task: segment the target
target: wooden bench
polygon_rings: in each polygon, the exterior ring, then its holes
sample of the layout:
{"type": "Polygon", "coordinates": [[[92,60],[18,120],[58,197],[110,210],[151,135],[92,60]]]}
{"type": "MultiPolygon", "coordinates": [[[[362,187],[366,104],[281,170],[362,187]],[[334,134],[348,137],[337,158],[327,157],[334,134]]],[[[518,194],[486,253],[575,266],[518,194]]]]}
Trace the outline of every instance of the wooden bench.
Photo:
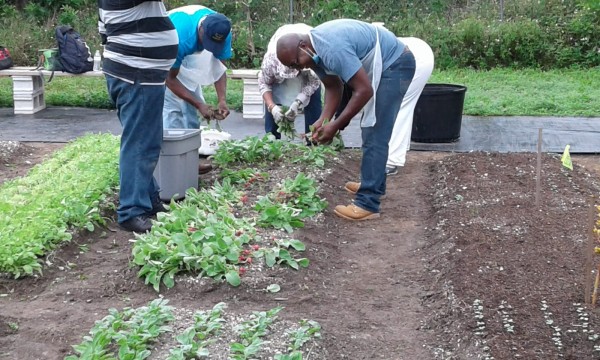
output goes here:
{"type": "MultiPolygon", "coordinates": [[[[44,79],[49,79],[53,72],[42,70],[35,70],[31,67],[13,67],[5,70],[0,70],[0,76],[8,76],[12,77],[13,87],[14,114],[33,114],[46,108],[45,97],[44,79]]],[[[81,74],[73,74],[59,71],[55,71],[53,76],[63,76],[104,77],[102,71],[92,71],[81,74]]]]}
{"type": "MultiPolygon", "coordinates": [[[[33,114],[46,108],[44,80],[50,78],[52,72],[44,70],[35,70],[30,67],[14,67],[0,71],[0,76],[12,76],[13,88],[14,114],[33,114]]],[[[258,76],[259,70],[232,70],[228,77],[232,79],[242,79],[244,84],[243,91],[243,115],[244,119],[262,119],[264,106],[262,97],[258,88],[258,76]]],[[[92,71],[81,74],[74,74],[58,71],[53,76],[62,76],[105,77],[101,71],[92,71]]]]}

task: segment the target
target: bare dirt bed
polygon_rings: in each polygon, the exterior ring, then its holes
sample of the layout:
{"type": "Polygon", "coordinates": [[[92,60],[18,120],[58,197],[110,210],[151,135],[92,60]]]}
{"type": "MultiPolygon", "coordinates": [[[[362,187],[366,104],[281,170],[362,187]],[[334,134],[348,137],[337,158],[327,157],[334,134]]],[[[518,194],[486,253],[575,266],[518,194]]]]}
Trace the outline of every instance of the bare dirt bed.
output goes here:
{"type": "MultiPolygon", "coordinates": [[[[595,333],[600,334],[598,314],[584,304],[584,253],[590,228],[591,197],[600,195],[598,156],[574,156],[575,171],[563,171],[556,155],[543,156],[540,207],[535,206],[536,154],[511,154],[410,152],[407,165],[398,176],[389,178],[387,197],[382,203],[382,218],[372,221],[353,223],[334,217],[332,206],[349,203],[351,196],[343,190],[344,182],[357,179],[361,153],[346,150],[321,186],[323,195],[330,204],[323,217],[292,234],[307,245],[306,256],[312,261],[307,269],[267,272],[283,289],[274,295],[256,291],[249,280],[238,288],[192,279],[179,281],[175,287],[160,293],[179,309],[208,309],[220,302],[227,302],[229,311],[238,314],[284,306],[280,316],[283,320],[314,319],[322,325],[322,336],[309,359],[600,359],[595,333]]],[[[138,307],[158,297],[156,292],[136,276],[137,269],[129,266],[131,235],[110,224],[109,228],[76,236],[73,242],[47,256],[43,277],[15,279],[0,276],[0,359],[63,359],[109,308],[138,307]]],[[[51,144],[21,144],[18,150],[0,159],[0,182],[21,175],[61,145],[51,144]]]]}

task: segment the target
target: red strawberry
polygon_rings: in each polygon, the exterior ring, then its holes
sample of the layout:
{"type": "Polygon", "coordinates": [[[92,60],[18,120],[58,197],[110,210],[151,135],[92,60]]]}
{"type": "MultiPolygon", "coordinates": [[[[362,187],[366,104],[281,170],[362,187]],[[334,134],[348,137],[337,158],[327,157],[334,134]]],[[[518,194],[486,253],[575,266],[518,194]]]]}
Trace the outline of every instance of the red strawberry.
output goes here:
{"type": "Polygon", "coordinates": [[[239,272],[240,275],[244,275],[246,271],[247,270],[243,267],[240,267],[238,272],[239,272]]]}
{"type": "Polygon", "coordinates": [[[188,227],[188,232],[196,232],[197,230],[197,228],[193,227],[188,227]]]}

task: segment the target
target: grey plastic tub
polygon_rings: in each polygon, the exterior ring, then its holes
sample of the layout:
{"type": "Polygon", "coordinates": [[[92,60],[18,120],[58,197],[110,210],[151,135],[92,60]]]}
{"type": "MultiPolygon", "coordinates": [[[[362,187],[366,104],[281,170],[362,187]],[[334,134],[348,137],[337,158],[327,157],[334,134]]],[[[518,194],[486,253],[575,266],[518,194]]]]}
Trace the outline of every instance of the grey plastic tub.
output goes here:
{"type": "Polygon", "coordinates": [[[190,188],[198,189],[198,173],[199,157],[198,150],[201,144],[200,129],[168,129],[163,131],[163,142],[160,157],[154,175],[161,189],[160,196],[161,200],[166,201],[173,199],[178,200],[184,198],[186,190],[190,188]]]}

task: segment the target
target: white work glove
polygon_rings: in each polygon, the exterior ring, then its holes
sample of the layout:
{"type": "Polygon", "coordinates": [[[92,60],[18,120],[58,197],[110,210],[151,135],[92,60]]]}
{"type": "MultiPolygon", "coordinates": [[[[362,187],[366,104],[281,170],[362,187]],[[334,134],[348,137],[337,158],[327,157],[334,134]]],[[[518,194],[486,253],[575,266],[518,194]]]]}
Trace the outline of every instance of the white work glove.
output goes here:
{"type": "Polygon", "coordinates": [[[290,121],[294,121],[299,111],[299,107],[303,104],[302,103],[299,99],[295,99],[291,105],[290,105],[289,109],[285,114],[285,116],[286,120],[290,121]]]}
{"type": "Polygon", "coordinates": [[[280,123],[284,118],[284,114],[282,110],[278,105],[274,105],[271,110],[271,113],[273,117],[276,124],[280,123]]]}

